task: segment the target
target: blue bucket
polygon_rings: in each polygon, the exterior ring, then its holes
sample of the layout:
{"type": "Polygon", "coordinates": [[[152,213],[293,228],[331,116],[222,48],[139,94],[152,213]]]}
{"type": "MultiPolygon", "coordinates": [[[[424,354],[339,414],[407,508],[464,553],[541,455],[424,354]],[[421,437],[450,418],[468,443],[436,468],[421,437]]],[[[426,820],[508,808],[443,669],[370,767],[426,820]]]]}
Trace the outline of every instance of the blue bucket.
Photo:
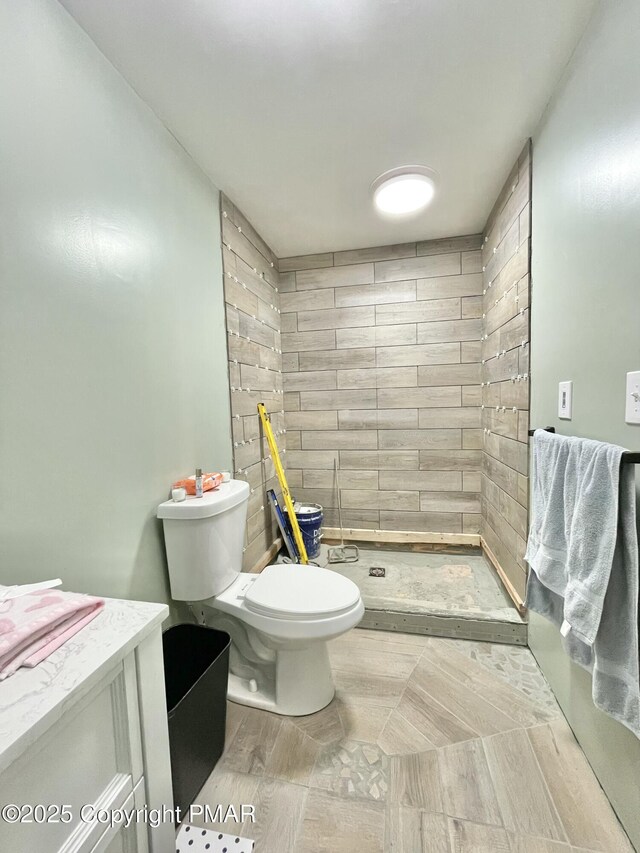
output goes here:
{"type": "Polygon", "coordinates": [[[301,532],[303,541],[309,558],[313,559],[320,555],[321,535],[321,531],[323,520],[323,507],[317,504],[297,504],[295,507],[295,513],[301,532]]]}

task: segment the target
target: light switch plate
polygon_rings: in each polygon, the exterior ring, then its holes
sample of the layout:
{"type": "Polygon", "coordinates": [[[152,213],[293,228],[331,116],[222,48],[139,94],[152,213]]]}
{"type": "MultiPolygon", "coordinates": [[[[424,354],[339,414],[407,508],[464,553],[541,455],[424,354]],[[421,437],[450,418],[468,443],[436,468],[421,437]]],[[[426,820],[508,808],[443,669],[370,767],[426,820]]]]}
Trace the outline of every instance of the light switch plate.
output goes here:
{"type": "Polygon", "coordinates": [[[640,371],[626,373],[626,396],[625,421],[630,424],[640,424],[640,371]]]}
{"type": "Polygon", "coordinates": [[[558,417],[562,419],[571,419],[572,415],[572,381],[561,381],[558,386],[558,417]]]}

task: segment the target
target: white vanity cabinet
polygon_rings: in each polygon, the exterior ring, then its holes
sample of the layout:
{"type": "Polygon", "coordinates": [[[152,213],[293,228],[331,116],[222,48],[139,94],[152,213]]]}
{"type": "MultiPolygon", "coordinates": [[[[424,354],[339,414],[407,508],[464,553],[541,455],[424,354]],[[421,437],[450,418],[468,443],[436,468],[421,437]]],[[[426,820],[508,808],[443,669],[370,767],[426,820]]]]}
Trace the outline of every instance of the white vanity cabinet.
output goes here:
{"type": "Polygon", "coordinates": [[[108,600],[102,613],[53,655],[33,670],[22,669],[0,684],[0,850],[15,853],[171,853],[175,848],[175,829],[170,815],[154,828],[146,817],[150,809],[165,810],[173,809],[160,625],[169,612],[166,605],[108,600]],[[140,816],[124,826],[122,815],[138,808],[140,816]],[[19,808],[19,820],[10,823],[16,813],[19,808]]]}

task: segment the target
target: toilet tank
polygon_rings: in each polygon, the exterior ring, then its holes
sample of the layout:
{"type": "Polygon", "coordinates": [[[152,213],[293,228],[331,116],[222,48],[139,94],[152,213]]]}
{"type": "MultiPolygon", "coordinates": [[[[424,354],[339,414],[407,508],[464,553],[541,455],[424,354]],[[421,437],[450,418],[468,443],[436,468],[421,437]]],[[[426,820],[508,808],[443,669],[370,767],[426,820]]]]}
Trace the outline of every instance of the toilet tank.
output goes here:
{"type": "Polygon", "coordinates": [[[220,485],[218,489],[206,492],[199,498],[189,496],[182,502],[166,501],[158,507],[157,516],[163,520],[164,532],[172,599],[195,602],[207,599],[220,593],[229,586],[241,571],[248,501],[250,490],[247,482],[231,480],[220,485]]]}

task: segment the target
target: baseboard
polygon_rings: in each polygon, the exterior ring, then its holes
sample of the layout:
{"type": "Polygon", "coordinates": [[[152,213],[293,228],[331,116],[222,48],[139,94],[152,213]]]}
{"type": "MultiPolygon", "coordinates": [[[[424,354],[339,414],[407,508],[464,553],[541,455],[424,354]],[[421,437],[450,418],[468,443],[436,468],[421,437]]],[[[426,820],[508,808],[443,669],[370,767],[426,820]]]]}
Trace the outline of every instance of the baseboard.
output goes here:
{"type": "Polygon", "coordinates": [[[510,597],[519,611],[520,615],[524,617],[526,614],[526,608],[523,601],[501,566],[496,556],[495,556],[483,537],[481,537],[481,546],[483,551],[498,575],[507,593],[510,597]]]}
{"type": "Polygon", "coordinates": [[[323,527],[323,541],[339,541],[342,535],[345,541],[354,541],[393,544],[423,544],[446,545],[463,545],[475,547],[480,547],[481,542],[479,534],[424,532],[376,530],[346,528],[341,532],[339,528],[323,527]]]}
{"type": "Polygon", "coordinates": [[[263,554],[260,558],[248,571],[250,573],[260,573],[265,567],[271,563],[280,550],[283,544],[282,539],[278,538],[274,542],[263,554]]]}

